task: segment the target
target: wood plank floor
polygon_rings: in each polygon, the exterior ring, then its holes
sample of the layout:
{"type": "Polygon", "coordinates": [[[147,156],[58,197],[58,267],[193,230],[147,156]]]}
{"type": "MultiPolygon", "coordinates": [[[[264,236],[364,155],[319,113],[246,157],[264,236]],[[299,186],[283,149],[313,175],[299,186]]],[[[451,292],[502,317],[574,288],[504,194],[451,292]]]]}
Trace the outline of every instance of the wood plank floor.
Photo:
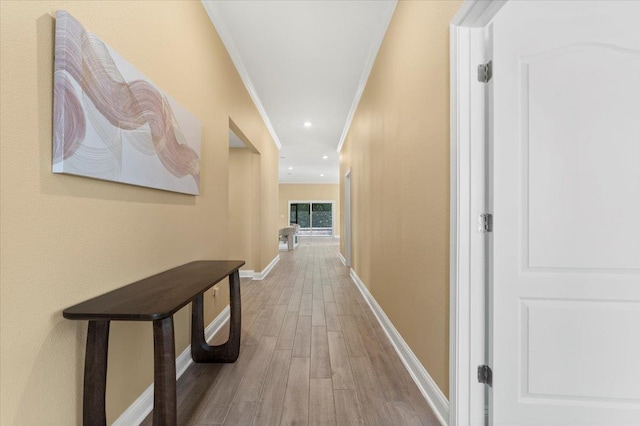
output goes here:
{"type": "MultiPolygon", "coordinates": [[[[193,364],[178,381],[178,424],[186,425],[439,425],[438,421],[402,364],[379,324],[338,258],[338,244],[333,238],[302,238],[300,245],[292,252],[280,252],[281,260],[264,281],[242,280],[242,340],[240,358],[233,364],[193,364]]],[[[219,344],[226,340],[229,330],[223,329],[214,337],[213,344],[219,344]]],[[[151,414],[143,424],[151,426],[151,414]]]]}

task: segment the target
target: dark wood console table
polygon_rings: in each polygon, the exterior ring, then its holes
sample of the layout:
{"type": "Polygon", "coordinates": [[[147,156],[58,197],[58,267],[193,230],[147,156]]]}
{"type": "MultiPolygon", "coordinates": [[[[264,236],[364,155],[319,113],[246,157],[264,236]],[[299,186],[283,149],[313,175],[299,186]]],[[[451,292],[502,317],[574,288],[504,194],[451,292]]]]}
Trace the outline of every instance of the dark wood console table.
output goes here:
{"type": "Polygon", "coordinates": [[[241,302],[238,269],[246,262],[242,261],[196,261],[141,280],[76,305],[63,311],[63,316],[70,320],[89,320],[84,375],[83,425],[106,425],[105,398],[109,327],[110,321],[152,321],[154,340],[154,402],[153,425],[177,425],[175,350],[173,314],[192,301],[191,354],[194,362],[233,362],[238,358],[240,347],[241,323],[241,302]],[[230,291],[230,323],[229,340],[224,344],[217,346],[209,346],[204,338],[203,293],[228,275],[230,291]]]}

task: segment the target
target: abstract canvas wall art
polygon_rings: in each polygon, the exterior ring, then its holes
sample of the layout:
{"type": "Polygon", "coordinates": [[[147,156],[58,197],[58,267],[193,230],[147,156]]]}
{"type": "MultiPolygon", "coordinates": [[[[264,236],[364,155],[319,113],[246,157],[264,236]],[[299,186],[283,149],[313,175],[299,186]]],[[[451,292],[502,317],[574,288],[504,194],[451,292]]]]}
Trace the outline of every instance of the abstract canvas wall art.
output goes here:
{"type": "Polygon", "coordinates": [[[65,11],[57,11],[56,17],[54,79],[54,101],[53,172],[77,175],[190,194],[199,194],[199,178],[201,134],[201,125],[197,119],[160,90],[130,64],[93,34],[85,30],[78,21],[65,11]]]}

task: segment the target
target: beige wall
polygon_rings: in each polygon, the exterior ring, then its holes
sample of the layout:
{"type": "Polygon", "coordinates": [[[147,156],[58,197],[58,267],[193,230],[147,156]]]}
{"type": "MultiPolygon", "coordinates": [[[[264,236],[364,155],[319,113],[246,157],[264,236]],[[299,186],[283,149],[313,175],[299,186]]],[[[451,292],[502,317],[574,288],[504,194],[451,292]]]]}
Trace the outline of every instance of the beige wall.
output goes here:
{"type": "Polygon", "coordinates": [[[462,1],[399,1],[341,152],[341,176],[352,167],[352,207],[353,267],[443,392],[448,396],[449,242],[449,50],[448,25],[462,1]]]}
{"type": "Polygon", "coordinates": [[[280,228],[288,226],[288,201],[335,201],[334,206],[334,235],[340,235],[340,184],[283,184],[281,183],[279,187],[279,212],[280,210],[279,225],[280,228]]]}
{"type": "MultiPolygon", "coordinates": [[[[0,2],[1,69],[1,164],[1,258],[1,425],[80,425],[86,322],[63,320],[62,310],[78,302],[161,271],[196,259],[225,258],[229,255],[227,230],[228,218],[228,133],[230,117],[260,153],[260,258],[253,260],[255,269],[262,269],[277,255],[278,195],[278,152],[229,57],[199,1],[119,1],[91,2],[69,1],[4,1],[0,2]],[[51,173],[53,43],[54,11],[66,9],[86,27],[100,37],[202,122],[201,196],[193,196],[51,173]]],[[[115,323],[111,327],[107,402],[108,422],[114,421],[152,381],[152,329],[149,323],[115,323]]],[[[177,352],[188,346],[190,308],[186,307],[175,315],[177,352]]],[[[209,294],[205,299],[207,323],[226,305],[228,293],[223,285],[217,304],[209,294]]]]}
{"type": "Polygon", "coordinates": [[[256,265],[260,262],[260,218],[261,214],[260,207],[260,155],[252,152],[248,149],[239,149],[235,148],[229,150],[229,213],[228,232],[229,258],[244,260],[246,264],[240,269],[247,270],[259,270],[256,265]]]}

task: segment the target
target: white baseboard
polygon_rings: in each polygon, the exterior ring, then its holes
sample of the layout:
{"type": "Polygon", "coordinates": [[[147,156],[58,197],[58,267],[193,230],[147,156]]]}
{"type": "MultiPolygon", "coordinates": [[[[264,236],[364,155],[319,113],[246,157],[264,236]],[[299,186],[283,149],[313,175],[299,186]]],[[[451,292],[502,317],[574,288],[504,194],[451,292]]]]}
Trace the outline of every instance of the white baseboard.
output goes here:
{"type": "Polygon", "coordinates": [[[343,253],[338,252],[338,256],[340,261],[341,261],[344,266],[346,266],[346,260],[342,254],[343,253]]]}
{"type": "Polygon", "coordinates": [[[254,274],[255,276],[254,270],[239,270],[239,274],[240,278],[252,278],[253,280],[254,274]]]}
{"type": "MultiPolygon", "coordinates": [[[[154,384],[152,383],[121,415],[113,424],[113,426],[124,426],[139,425],[153,409],[154,389],[154,384]]],[[[230,309],[228,305],[205,329],[205,339],[208,341],[223,327],[230,317],[230,309]]],[[[193,362],[190,351],[190,345],[176,358],[176,379],[177,381],[193,362]]]]}
{"type": "Polygon", "coordinates": [[[265,279],[270,272],[280,259],[278,254],[263,271],[257,272],[253,270],[239,270],[239,274],[240,278],[250,278],[254,280],[261,280],[265,279]]]}
{"type": "Polygon", "coordinates": [[[265,279],[270,272],[280,259],[280,255],[278,255],[262,270],[264,271],[258,272],[254,272],[253,280],[261,280],[265,279]]]}
{"type": "Polygon", "coordinates": [[[449,402],[423,365],[420,362],[379,305],[375,299],[353,269],[350,269],[350,276],[358,288],[372,310],[400,358],[406,368],[421,392],[433,410],[442,425],[447,426],[449,417],[449,402]]]}
{"type": "Polygon", "coordinates": [[[154,392],[154,388],[153,383],[136,399],[132,405],[131,404],[111,426],[119,426],[140,425],[142,422],[152,410],[153,406],[154,392]]]}

